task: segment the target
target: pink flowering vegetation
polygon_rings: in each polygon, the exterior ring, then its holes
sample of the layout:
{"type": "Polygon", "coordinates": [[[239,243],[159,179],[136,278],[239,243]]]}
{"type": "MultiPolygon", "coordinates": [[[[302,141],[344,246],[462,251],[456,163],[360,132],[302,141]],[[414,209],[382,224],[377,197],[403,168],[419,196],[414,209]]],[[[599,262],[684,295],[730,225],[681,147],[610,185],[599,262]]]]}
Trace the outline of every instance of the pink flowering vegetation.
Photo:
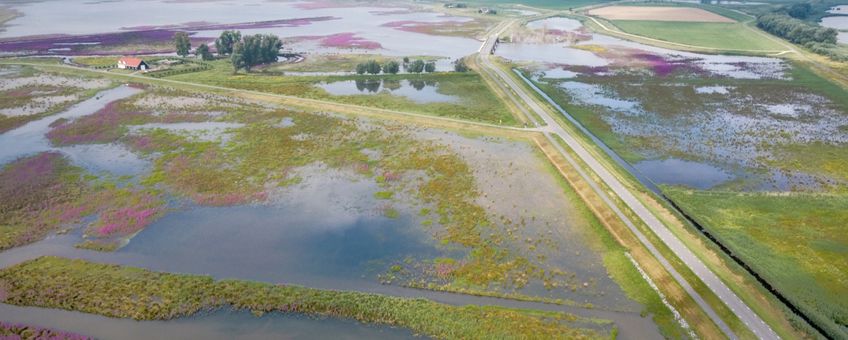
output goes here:
{"type": "Polygon", "coordinates": [[[92,196],[90,205],[97,214],[97,219],[86,228],[85,235],[87,239],[84,248],[103,250],[113,250],[112,245],[118,245],[165,214],[167,204],[162,193],[156,190],[130,186],[119,188],[107,183],[102,189],[92,196]]]}
{"type": "Polygon", "coordinates": [[[347,32],[345,33],[340,33],[324,36],[308,36],[298,37],[294,40],[298,41],[307,40],[318,40],[320,45],[325,47],[359,49],[366,49],[370,50],[383,48],[379,42],[371,41],[361,37],[358,37],[355,33],[347,32]]]}
{"type": "Polygon", "coordinates": [[[92,114],[68,121],[55,127],[48,132],[47,136],[51,143],[57,146],[79,144],[90,144],[115,142],[128,131],[126,125],[146,123],[152,121],[152,115],[148,112],[124,111],[121,106],[122,101],[114,101],[109,103],[103,108],[92,114]]]}
{"type": "Polygon", "coordinates": [[[71,165],[59,152],[45,152],[36,155],[20,159],[4,167],[0,173],[0,250],[35,242],[46,236],[49,232],[57,230],[63,225],[76,221],[84,209],[79,209],[76,205],[86,194],[87,188],[82,177],[83,171],[71,165]]]}
{"type": "Polygon", "coordinates": [[[19,323],[13,323],[0,321],[0,338],[5,339],[39,339],[62,340],[86,340],[91,338],[86,336],[74,333],[31,325],[19,323]]]}
{"type": "Polygon", "coordinates": [[[105,107],[92,114],[72,120],[57,121],[46,135],[53,145],[60,146],[79,144],[95,144],[116,142],[126,137],[130,126],[151,123],[162,123],[199,122],[209,121],[212,117],[201,113],[177,111],[170,111],[160,114],[140,109],[131,104],[129,100],[124,99],[108,103],[105,107]]]}
{"type": "Polygon", "coordinates": [[[491,24],[491,22],[474,19],[469,21],[455,20],[447,20],[431,22],[427,21],[402,20],[389,22],[382,25],[383,27],[387,27],[402,31],[433,35],[454,36],[460,36],[465,37],[476,36],[484,32],[491,24]]]}

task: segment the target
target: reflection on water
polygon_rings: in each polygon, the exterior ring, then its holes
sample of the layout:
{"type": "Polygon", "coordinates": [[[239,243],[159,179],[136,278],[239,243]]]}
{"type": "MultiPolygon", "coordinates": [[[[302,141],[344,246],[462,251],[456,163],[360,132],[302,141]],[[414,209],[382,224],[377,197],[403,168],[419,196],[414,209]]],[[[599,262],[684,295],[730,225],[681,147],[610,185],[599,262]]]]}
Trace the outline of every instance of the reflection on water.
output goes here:
{"type": "Polygon", "coordinates": [[[426,80],[403,80],[357,79],[353,80],[338,81],[318,84],[317,86],[323,89],[333,95],[364,95],[375,94],[383,92],[405,97],[417,103],[457,103],[461,101],[460,97],[450,95],[446,95],[438,92],[439,86],[438,82],[426,80]]]}
{"type": "Polygon", "coordinates": [[[732,175],[719,168],[708,164],[672,158],[658,160],[647,160],[639,162],[633,165],[636,169],[656,183],[660,184],[683,185],[693,188],[700,189],[708,189],[715,186],[732,179],[732,175]]]}
{"type": "Polygon", "coordinates": [[[286,315],[278,313],[269,313],[257,318],[247,311],[218,311],[206,314],[166,321],[137,321],[129,319],[118,319],[64,310],[17,306],[0,304],[0,319],[7,322],[39,325],[101,339],[125,339],[129,340],[166,339],[327,339],[408,339],[415,337],[410,331],[403,329],[366,325],[352,321],[335,319],[318,319],[297,315],[286,315]]]}

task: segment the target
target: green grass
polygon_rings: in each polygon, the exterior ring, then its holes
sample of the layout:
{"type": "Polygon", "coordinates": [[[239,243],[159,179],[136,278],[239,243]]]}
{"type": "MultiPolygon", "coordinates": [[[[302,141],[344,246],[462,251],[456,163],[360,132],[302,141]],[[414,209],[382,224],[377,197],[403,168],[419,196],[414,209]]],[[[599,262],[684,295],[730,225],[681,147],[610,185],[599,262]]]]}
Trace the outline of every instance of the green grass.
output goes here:
{"type": "Polygon", "coordinates": [[[342,76],[282,76],[257,73],[245,73],[233,74],[231,65],[223,61],[211,62],[215,66],[211,70],[173,76],[168,79],[241,89],[331,101],[401,111],[508,125],[517,125],[516,120],[494,93],[487,87],[478,74],[472,72],[464,73],[441,73],[414,75],[342,76]],[[456,96],[462,99],[459,103],[417,103],[404,97],[383,93],[375,95],[361,95],[335,96],[314,85],[324,82],[351,80],[355,79],[418,80],[438,83],[438,93],[456,96]]]}
{"type": "Polygon", "coordinates": [[[741,23],[676,22],[629,20],[616,20],[612,23],[625,32],[637,35],[669,42],[717,49],[734,50],[769,51],[777,51],[785,49],[778,44],[762,36],[747,28],[741,23]]]}
{"type": "Polygon", "coordinates": [[[848,196],[801,194],[744,194],[728,192],[708,192],[684,190],[672,187],[664,187],[663,191],[685,211],[690,214],[785,296],[800,308],[818,324],[827,330],[832,337],[841,338],[848,336],[843,326],[848,322],[848,289],[848,235],[844,227],[848,224],[848,196]]]}
{"type": "Polygon", "coordinates": [[[516,310],[490,306],[453,306],[422,299],[399,298],[366,293],[312,289],[306,287],[233,280],[216,281],[208,276],[160,273],[143,269],[53,257],[42,257],[0,271],[0,284],[4,289],[3,302],[10,304],[64,309],[107,316],[143,320],[165,320],[192,315],[202,310],[228,307],[251,310],[256,316],[271,312],[294,313],[314,316],[352,319],[359,322],[407,328],[415,333],[437,338],[490,339],[524,338],[555,339],[585,339],[602,337],[597,331],[570,327],[569,323],[580,321],[576,316],[562,313],[516,310]]]}
{"type": "MultiPolygon", "coordinates": [[[[391,61],[395,61],[402,63],[403,57],[397,57],[369,54],[330,54],[328,55],[310,55],[306,56],[304,61],[297,63],[275,63],[263,68],[261,72],[283,72],[287,71],[296,72],[351,72],[355,71],[357,64],[364,63],[370,60],[374,60],[381,64],[391,61]]],[[[433,61],[437,59],[436,57],[408,57],[412,60],[421,59],[428,61],[433,61]]]]}

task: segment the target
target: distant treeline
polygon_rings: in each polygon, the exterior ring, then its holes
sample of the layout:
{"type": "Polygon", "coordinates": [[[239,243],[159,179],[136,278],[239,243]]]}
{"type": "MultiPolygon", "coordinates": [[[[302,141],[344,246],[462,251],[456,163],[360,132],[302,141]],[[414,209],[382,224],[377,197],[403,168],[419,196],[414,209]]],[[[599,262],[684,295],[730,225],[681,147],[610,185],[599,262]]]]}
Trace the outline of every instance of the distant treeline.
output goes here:
{"type": "Polygon", "coordinates": [[[768,32],[784,38],[794,43],[807,46],[808,45],[817,43],[828,44],[835,44],[837,41],[837,36],[838,32],[834,29],[810,24],[785,14],[775,13],[760,16],[757,19],[757,26],[762,29],[768,32]]]}

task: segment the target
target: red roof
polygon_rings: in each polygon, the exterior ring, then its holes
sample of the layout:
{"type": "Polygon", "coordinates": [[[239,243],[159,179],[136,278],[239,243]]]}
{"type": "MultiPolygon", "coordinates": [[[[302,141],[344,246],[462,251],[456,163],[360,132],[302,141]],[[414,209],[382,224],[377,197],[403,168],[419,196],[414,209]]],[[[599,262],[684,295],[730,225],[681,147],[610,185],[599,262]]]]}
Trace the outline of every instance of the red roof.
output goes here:
{"type": "Polygon", "coordinates": [[[119,61],[119,62],[131,67],[139,67],[143,61],[139,58],[131,57],[122,57],[119,61]]]}

